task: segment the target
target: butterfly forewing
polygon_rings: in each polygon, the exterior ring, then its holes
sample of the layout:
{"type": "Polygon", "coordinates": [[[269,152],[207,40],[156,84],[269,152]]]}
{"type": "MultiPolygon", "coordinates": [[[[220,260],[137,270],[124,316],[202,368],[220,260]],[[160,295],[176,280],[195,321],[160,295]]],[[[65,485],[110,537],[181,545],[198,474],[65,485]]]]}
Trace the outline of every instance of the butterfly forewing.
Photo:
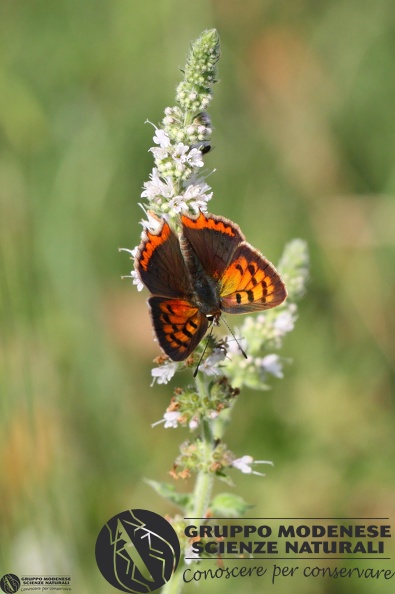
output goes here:
{"type": "Polygon", "coordinates": [[[272,264],[246,242],[242,242],[234,253],[232,262],[224,272],[220,284],[221,310],[230,313],[247,313],[272,308],[283,302],[287,294],[285,286],[280,276],[272,264]]]}
{"type": "Polygon", "coordinates": [[[197,346],[203,337],[207,330],[208,324],[207,318],[200,312],[198,308],[186,300],[178,299],[168,299],[160,297],[152,297],[148,300],[151,310],[151,317],[154,330],[160,345],[164,352],[174,361],[181,361],[187,358],[197,346]]]}
{"type": "Polygon", "coordinates": [[[219,280],[229,264],[237,247],[244,238],[238,226],[224,218],[210,214],[199,213],[199,215],[193,216],[182,216],[183,232],[184,236],[191,246],[203,269],[207,275],[215,280],[219,280]]]}
{"type": "Polygon", "coordinates": [[[141,243],[138,249],[135,260],[136,264],[136,269],[140,276],[142,281],[152,294],[167,297],[182,297],[190,294],[192,290],[190,285],[188,272],[180,249],[180,245],[177,237],[166,222],[156,233],[146,231],[141,243]]]}

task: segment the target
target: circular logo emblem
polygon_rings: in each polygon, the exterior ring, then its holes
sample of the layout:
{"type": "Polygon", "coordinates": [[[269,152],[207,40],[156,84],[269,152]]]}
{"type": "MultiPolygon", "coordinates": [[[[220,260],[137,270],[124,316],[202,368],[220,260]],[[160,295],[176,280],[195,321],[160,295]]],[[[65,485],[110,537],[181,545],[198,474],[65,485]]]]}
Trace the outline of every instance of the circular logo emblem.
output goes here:
{"type": "Polygon", "coordinates": [[[105,579],[113,586],[121,591],[139,594],[155,591],[163,586],[171,578],[177,567],[180,557],[180,544],[176,533],[170,523],[161,516],[151,511],[139,509],[125,511],[112,517],[102,528],[97,538],[95,552],[97,565],[105,579]]]}
{"type": "Polygon", "coordinates": [[[8,594],[15,593],[19,590],[21,582],[18,576],[12,573],[8,573],[3,576],[0,580],[0,587],[2,591],[8,594]]]}

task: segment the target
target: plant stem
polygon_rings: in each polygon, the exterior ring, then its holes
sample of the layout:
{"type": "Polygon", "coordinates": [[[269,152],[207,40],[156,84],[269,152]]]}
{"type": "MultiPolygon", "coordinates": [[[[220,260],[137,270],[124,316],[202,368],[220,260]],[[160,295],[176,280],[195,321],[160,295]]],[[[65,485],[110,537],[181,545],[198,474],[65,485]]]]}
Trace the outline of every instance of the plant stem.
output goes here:
{"type": "Polygon", "coordinates": [[[183,574],[184,564],[182,563],[178,568],[174,574],[170,579],[163,587],[160,594],[180,594],[182,590],[183,586],[183,574]]]}
{"type": "MultiPolygon", "coordinates": [[[[205,467],[198,472],[193,497],[193,505],[191,512],[193,518],[204,518],[206,514],[211,495],[214,478],[214,474],[208,470],[213,448],[213,439],[210,421],[206,418],[202,422],[201,433],[200,437],[205,455],[205,467]]],[[[201,401],[209,400],[210,396],[207,386],[207,381],[202,374],[198,374],[196,378],[196,385],[201,401]]]]}
{"type": "MultiPolygon", "coordinates": [[[[206,516],[208,507],[211,497],[214,479],[214,473],[208,470],[210,464],[213,447],[213,441],[212,432],[209,420],[205,419],[202,423],[200,437],[205,455],[204,468],[198,472],[193,493],[192,504],[190,508],[186,513],[192,518],[197,520],[193,523],[198,526],[203,522],[206,516]]],[[[162,590],[162,594],[180,594],[183,586],[183,571],[185,567],[185,563],[181,563],[177,571],[165,585],[162,590]]],[[[202,374],[197,374],[196,383],[197,390],[202,401],[209,399],[210,396],[205,379],[202,374]]]]}

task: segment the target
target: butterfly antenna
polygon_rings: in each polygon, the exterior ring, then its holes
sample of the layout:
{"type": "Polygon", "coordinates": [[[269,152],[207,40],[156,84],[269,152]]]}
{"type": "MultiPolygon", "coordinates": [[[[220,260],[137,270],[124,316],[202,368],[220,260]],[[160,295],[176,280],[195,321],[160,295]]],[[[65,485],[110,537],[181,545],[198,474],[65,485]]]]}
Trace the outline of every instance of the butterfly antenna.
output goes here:
{"type": "Polygon", "coordinates": [[[232,330],[228,324],[225,318],[223,316],[222,320],[226,326],[232,336],[245,359],[249,359],[247,355],[241,346],[239,342],[235,336],[232,330]]]}
{"type": "Polygon", "coordinates": [[[196,368],[193,374],[194,379],[196,377],[203,358],[207,348],[210,338],[212,335],[213,330],[213,326],[211,326],[211,329],[209,334],[207,338],[207,340],[200,358],[196,368]]]}

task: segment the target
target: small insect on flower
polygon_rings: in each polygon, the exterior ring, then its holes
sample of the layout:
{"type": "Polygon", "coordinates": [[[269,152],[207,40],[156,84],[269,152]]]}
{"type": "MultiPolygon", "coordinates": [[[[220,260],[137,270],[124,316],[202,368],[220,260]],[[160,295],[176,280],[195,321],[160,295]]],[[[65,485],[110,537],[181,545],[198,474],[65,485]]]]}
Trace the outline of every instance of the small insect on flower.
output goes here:
{"type": "Polygon", "coordinates": [[[135,257],[135,270],[152,295],[148,300],[154,332],[163,351],[174,361],[183,361],[192,353],[204,336],[210,323],[218,325],[222,312],[234,314],[255,312],[275,307],[285,300],[287,292],[281,277],[272,264],[250,245],[246,241],[239,227],[228,219],[216,215],[200,212],[196,215],[181,215],[182,230],[180,236],[176,235],[167,221],[163,221],[160,228],[154,232],[146,230],[135,257]]]}

